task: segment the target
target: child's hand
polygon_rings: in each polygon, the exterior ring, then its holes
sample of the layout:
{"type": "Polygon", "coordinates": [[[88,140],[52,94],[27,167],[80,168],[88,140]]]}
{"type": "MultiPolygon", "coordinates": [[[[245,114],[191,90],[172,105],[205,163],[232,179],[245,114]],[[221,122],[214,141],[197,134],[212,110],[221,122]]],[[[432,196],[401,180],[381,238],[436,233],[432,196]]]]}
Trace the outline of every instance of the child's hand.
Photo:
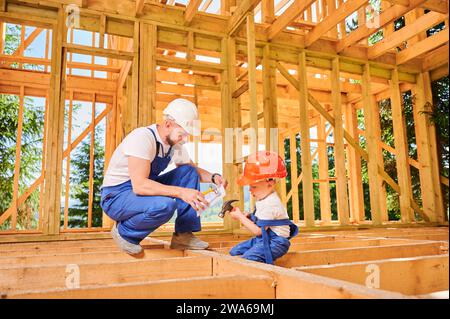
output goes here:
{"type": "Polygon", "coordinates": [[[232,218],[236,220],[240,220],[241,218],[245,217],[244,213],[241,211],[239,207],[234,207],[229,213],[232,218]]]}

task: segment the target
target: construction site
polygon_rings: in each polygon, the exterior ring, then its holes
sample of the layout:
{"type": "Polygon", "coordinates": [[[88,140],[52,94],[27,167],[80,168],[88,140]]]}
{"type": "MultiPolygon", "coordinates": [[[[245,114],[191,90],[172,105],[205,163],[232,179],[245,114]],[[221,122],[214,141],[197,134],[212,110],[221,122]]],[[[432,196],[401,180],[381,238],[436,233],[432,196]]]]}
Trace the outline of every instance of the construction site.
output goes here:
{"type": "Polygon", "coordinates": [[[442,120],[448,112],[448,71],[449,55],[448,0],[0,0],[0,193],[0,299],[82,298],[234,299],[449,299],[448,162],[448,139],[443,132],[442,120]],[[256,204],[247,187],[236,184],[246,158],[259,149],[277,152],[285,161],[288,177],[278,180],[275,188],[291,220],[300,230],[291,240],[289,251],[271,265],[229,255],[232,247],[253,235],[229,215],[218,217],[220,206],[206,210],[198,237],[210,244],[207,250],[171,250],[169,241],[175,228],[172,219],[140,242],[145,255],[138,259],[119,250],[110,235],[113,222],[100,207],[100,185],[113,153],[130,131],[161,121],[164,107],[176,98],[185,98],[198,106],[200,126],[187,145],[192,162],[222,175],[229,182],[224,200],[237,199],[240,209],[251,212],[256,204]]]}

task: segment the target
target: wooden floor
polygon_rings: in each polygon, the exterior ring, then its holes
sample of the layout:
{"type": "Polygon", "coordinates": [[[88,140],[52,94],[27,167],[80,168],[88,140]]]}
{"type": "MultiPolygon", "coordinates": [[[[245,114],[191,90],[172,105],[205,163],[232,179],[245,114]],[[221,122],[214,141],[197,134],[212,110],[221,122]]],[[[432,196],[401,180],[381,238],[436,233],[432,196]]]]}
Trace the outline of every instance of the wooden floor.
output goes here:
{"type": "Polygon", "coordinates": [[[245,235],[202,235],[210,244],[211,249],[207,251],[180,251],[168,249],[169,238],[149,238],[144,241],[145,257],[136,259],[119,251],[111,239],[77,240],[70,241],[0,244],[0,293],[2,298],[283,298],[448,298],[449,282],[448,227],[416,227],[412,228],[377,228],[361,230],[308,232],[294,238],[288,254],[277,260],[275,266],[253,262],[227,255],[232,246],[249,237],[245,235]]]}

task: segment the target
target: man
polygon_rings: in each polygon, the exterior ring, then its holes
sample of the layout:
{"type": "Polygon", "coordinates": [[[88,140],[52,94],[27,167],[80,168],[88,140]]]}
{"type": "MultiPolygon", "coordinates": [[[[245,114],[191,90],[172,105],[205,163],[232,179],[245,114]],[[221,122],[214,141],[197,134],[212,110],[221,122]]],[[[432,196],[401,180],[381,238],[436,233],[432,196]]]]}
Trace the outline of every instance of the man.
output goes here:
{"type": "Polygon", "coordinates": [[[198,112],[195,104],[185,99],[176,99],[169,103],[163,112],[163,122],[149,126],[137,128],[127,135],[114,152],[111,159],[103,181],[101,196],[101,205],[106,214],[116,222],[111,231],[113,239],[122,250],[132,255],[138,255],[142,253],[142,248],[139,244],[143,239],[156,229],[170,220],[176,210],[175,230],[171,242],[171,248],[178,249],[207,249],[209,245],[192,234],[201,230],[200,217],[197,216],[197,211],[204,209],[208,204],[200,190],[200,182],[212,182],[218,185],[227,186],[227,182],[217,173],[213,174],[196,166],[190,159],[186,150],[182,145],[193,132],[194,122],[198,120],[198,112]],[[164,174],[160,175],[172,161],[176,164],[176,168],[164,174]]]}

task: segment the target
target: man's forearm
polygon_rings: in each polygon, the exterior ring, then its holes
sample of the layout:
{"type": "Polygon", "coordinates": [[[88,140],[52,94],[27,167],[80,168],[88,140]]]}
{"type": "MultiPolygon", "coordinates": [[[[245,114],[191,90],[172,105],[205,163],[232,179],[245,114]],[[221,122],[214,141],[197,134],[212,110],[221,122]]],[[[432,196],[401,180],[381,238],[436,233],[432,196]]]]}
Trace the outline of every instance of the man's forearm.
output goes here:
{"type": "Polygon", "coordinates": [[[138,195],[147,196],[163,196],[174,197],[179,198],[180,196],[181,187],[162,184],[152,180],[148,179],[144,179],[137,182],[132,182],[133,188],[134,193],[138,195]]]}

